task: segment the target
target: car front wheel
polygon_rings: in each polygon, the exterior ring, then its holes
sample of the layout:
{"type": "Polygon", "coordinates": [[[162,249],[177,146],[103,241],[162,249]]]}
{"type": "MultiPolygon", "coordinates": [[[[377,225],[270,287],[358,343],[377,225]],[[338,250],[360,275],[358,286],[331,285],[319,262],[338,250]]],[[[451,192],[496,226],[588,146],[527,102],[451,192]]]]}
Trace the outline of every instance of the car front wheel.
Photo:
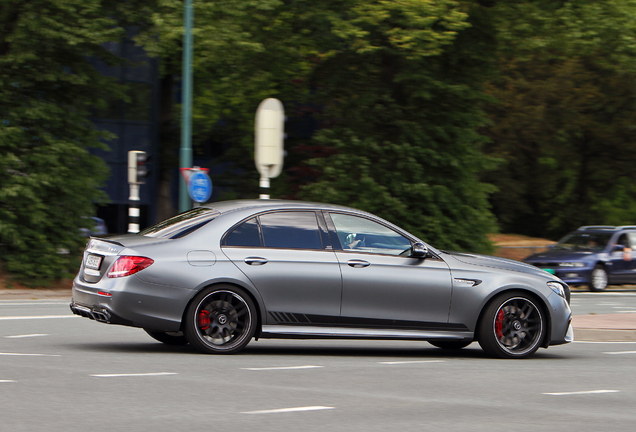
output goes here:
{"type": "Polygon", "coordinates": [[[210,286],[196,296],[188,308],[185,319],[184,333],[187,339],[195,348],[204,353],[223,353],[227,354],[237,352],[246,346],[254,335],[256,326],[256,314],[254,305],[250,297],[236,286],[210,286]]]}
{"type": "Polygon", "coordinates": [[[538,350],[545,335],[546,329],[545,320],[541,311],[533,299],[524,293],[517,292],[515,293],[505,293],[499,296],[485,308],[479,327],[478,334],[478,341],[485,352],[492,356],[502,358],[525,358],[530,356],[538,350]]]}
{"type": "Polygon", "coordinates": [[[592,270],[590,283],[589,287],[591,292],[598,292],[603,291],[607,288],[608,284],[608,276],[607,272],[604,267],[598,265],[592,270]]]}

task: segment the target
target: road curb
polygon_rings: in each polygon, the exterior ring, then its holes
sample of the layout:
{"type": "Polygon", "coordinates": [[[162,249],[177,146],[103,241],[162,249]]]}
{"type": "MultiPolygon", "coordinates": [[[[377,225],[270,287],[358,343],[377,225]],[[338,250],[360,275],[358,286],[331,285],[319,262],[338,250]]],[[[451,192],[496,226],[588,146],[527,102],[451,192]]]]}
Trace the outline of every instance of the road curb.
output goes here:
{"type": "Polygon", "coordinates": [[[29,289],[0,289],[0,301],[23,300],[66,300],[70,301],[72,294],[70,289],[66,290],[29,289]]]}
{"type": "Polygon", "coordinates": [[[577,341],[602,342],[613,342],[636,341],[636,330],[626,329],[602,329],[580,328],[574,328],[574,340],[577,341]]]}

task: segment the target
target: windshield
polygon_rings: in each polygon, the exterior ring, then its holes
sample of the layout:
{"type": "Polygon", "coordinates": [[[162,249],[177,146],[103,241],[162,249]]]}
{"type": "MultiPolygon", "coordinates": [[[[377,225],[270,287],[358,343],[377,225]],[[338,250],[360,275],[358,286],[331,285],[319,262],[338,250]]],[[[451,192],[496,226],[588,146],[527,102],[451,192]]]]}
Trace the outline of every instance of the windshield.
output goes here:
{"type": "Polygon", "coordinates": [[[611,233],[596,233],[577,232],[570,234],[560,240],[558,244],[554,246],[554,250],[571,250],[602,251],[604,250],[612,235],[611,233]]]}
{"type": "Polygon", "coordinates": [[[198,207],[180,214],[143,230],[138,234],[152,237],[173,239],[182,237],[198,229],[212,220],[220,214],[217,210],[203,207],[198,207]]]}

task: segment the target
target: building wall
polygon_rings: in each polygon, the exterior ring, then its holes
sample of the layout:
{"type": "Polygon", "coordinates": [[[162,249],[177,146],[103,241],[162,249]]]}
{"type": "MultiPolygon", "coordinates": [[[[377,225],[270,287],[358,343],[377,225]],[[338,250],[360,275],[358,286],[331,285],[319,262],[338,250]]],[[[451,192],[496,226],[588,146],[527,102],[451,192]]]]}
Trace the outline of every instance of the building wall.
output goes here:
{"type": "Polygon", "coordinates": [[[155,201],[158,173],[154,167],[158,165],[158,108],[159,96],[158,73],[158,61],[147,56],[142,48],[135,46],[131,40],[107,44],[107,48],[130,63],[123,66],[110,66],[95,60],[94,65],[102,74],[115,78],[127,87],[128,101],[113,99],[108,101],[108,108],[95,110],[93,121],[97,128],[111,132],[117,137],[105,143],[110,147],[110,151],[96,150],[92,152],[106,161],[110,169],[111,174],[104,189],[110,199],[110,203],[99,207],[97,216],[105,220],[110,233],[123,233],[127,231],[127,223],[129,188],[127,180],[127,153],[131,150],[139,150],[147,152],[149,159],[150,174],[140,189],[141,228],[155,223],[155,201]]]}

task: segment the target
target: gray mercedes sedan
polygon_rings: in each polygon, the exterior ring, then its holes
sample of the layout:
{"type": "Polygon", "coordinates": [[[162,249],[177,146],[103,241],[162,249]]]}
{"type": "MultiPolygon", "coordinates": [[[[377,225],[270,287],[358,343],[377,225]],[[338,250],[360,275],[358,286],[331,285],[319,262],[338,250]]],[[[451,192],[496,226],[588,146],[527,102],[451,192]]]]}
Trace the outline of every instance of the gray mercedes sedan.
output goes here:
{"type": "Polygon", "coordinates": [[[72,312],[99,322],[143,328],[152,337],[165,344],[190,344],[202,353],[236,353],[254,338],[320,338],[421,340],[443,349],[460,349],[477,340],[487,355],[503,358],[526,358],[541,348],[573,341],[568,285],[547,272],[519,262],[475,254],[446,252],[436,249],[402,229],[374,215],[348,207],[295,201],[247,200],[212,203],[187,211],[138,233],[106,238],[91,238],[84,253],[82,265],[73,283],[72,312]]]}

